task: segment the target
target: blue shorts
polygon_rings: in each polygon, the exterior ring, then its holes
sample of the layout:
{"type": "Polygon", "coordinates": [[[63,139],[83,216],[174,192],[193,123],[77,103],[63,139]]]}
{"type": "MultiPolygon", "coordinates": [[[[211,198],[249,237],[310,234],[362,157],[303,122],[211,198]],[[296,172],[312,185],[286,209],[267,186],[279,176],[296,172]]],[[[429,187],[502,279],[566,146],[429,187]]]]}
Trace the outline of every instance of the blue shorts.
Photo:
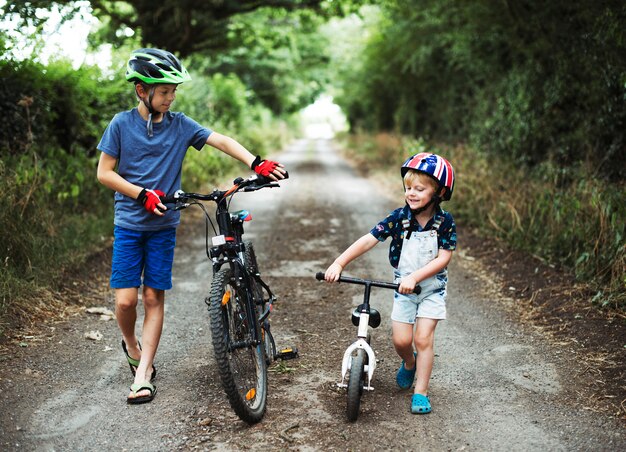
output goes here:
{"type": "Polygon", "coordinates": [[[176,228],[171,228],[154,231],[137,231],[115,226],[114,231],[114,237],[112,267],[110,282],[111,288],[138,288],[142,282],[142,272],[144,285],[158,290],[168,290],[172,288],[172,270],[176,237],[176,228]]]}
{"type": "MultiPolygon", "coordinates": [[[[433,278],[427,284],[421,283],[422,291],[419,295],[414,293],[406,295],[394,292],[394,299],[391,317],[392,320],[404,323],[414,324],[418,317],[440,320],[446,319],[446,289],[445,284],[433,278]]],[[[400,281],[396,274],[396,282],[400,281]]]]}

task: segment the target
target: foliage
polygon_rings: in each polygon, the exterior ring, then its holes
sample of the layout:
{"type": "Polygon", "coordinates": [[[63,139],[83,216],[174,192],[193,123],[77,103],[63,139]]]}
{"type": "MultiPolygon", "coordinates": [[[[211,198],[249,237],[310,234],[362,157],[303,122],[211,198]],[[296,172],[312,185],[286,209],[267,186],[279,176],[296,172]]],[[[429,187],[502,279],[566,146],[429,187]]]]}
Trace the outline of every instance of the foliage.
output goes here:
{"type": "MultiPolygon", "coordinates": [[[[293,14],[284,11],[267,9],[244,15],[232,21],[229,31],[229,46],[213,56],[204,70],[210,74],[220,73],[227,74],[234,73],[244,82],[255,102],[260,102],[277,115],[292,113],[313,102],[327,83],[326,69],[328,41],[316,31],[322,20],[308,13],[293,14]]],[[[203,57],[198,55],[197,60],[203,57]]]]}
{"type": "Polygon", "coordinates": [[[599,180],[582,167],[570,170],[565,175],[563,168],[548,162],[538,165],[530,172],[509,159],[495,158],[469,148],[460,147],[446,152],[457,162],[458,187],[455,191],[456,199],[455,208],[462,222],[501,239],[518,249],[529,251],[551,263],[560,265],[572,270],[579,281],[592,288],[599,294],[596,299],[600,304],[626,310],[626,295],[624,289],[626,282],[626,215],[626,186],[623,182],[608,184],[599,180]]]}
{"type": "MultiPolygon", "coordinates": [[[[155,42],[143,34],[142,27],[132,28],[129,22],[125,31],[119,29],[120,24],[113,25],[114,17],[127,15],[135,17],[135,7],[143,11],[141,2],[133,2],[133,6],[125,2],[91,2],[95,12],[101,20],[100,30],[90,35],[89,40],[93,50],[102,44],[113,44],[128,55],[131,49],[143,46],[161,46],[183,57],[184,64],[194,73],[210,77],[220,73],[227,78],[234,74],[245,86],[246,103],[261,104],[268,108],[276,115],[291,115],[314,101],[328,83],[327,72],[328,59],[326,55],[328,40],[318,34],[317,29],[329,14],[339,14],[340,9],[336,2],[326,3],[318,1],[325,12],[321,17],[308,9],[278,7],[278,3],[272,3],[273,7],[262,7],[264,2],[255,2],[250,12],[239,12],[223,19],[219,28],[210,29],[206,32],[219,33],[219,46],[210,49],[194,48],[193,53],[179,49],[179,43],[155,42]]],[[[15,2],[9,5],[5,16],[34,27],[41,27],[46,19],[46,14],[35,14],[44,4],[15,2]]],[[[50,2],[49,9],[58,9],[67,20],[82,10],[73,2],[50,2]]],[[[245,2],[228,2],[220,7],[214,5],[211,7],[246,11],[245,2]]],[[[22,37],[29,42],[29,47],[39,48],[43,43],[35,34],[22,37]]],[[[157,36],[167,39],[172,37],[170,33],[162,33],[164,24],[159,24],[157,36]]],[[[174,9],[182,8],[180,2],[169,2],[174,9]]],[[[344,2],[343,6],[355,4],[360,2],[344,2]]],[[[150,13],[154,12],[154,6],[150,3],[150,13]]],[[[18,42],[13,42],[9,47],[16,47],[18,42]]],[[[291,7],[297,7],[296,2],[291,2],[291,7]]],[[[171,20],[164,15],[160,19],[171,20]]],[[[34,51],[33,60],[38,57],[34,51]]],[[[162,5],[165,10],[170,6],[162,5]]]]}
{"type": "Polygon", "coordinates": [[[337,100],[347,112],[352,128],[394,130],[449,142],[467,141],[486,151],[532,166],[548,160],[567,166],[585,162],[595,169],[595,174],[616,180],[623,179],[626,165],[626,42],[624,38],[626,3],[615,0],[597,3],[592,1],[516,2],[440,0],[381,1],[382,18],[366,27],[368,40],[352,72],[343,77],[343,90],[337,100]]]}
{"type": "MultiPolygon", "coordinates": [[[[182,56],[200,52],[214,53],[230,46],[230,25],[233,18],[265,8],[283,11],[311,11],[318,15],[326,17],[346,14],[356,9],[364,0],[337,1],[327,0],[255,0],[221,1],[188,0],[183,2],[176,0],[163,0],[156,5],[153,0],[116,1],[108,0],[89,0],[94,14],[106,25],[101,31],[100,39],[108,43],[123,44],[125,37],[139,32],[145,43],[151,46],[165,48],[182,56]]],[[[37,9],[46,9],[64,7],[65,14],[69,17],[79,11],[75,0],[57,0],[53,1],[31,0],[14,0],[6,7],[6,14],[16,14],[24,20],[38,25],[43,20],[37,14],[37,9]]]]}
{"type": "Polygon", "coordinates": [[[3,270],[0,283],[0,307],[38,287],[52,285],[65,269],[79,261],[100,244],[103,228],[102,216],[109,217],[111,203],[105,201],[95,179],[97,140],[114,109],[120,109],[121,86],[113,84],[107,87],[99,86],[97,69],[87,67],[74,71],[69,62],[56,61],[46,66],[28,61],[19,62],[9,60],[0,62],[0,104],[5,112],[3,126],[0,130],[0,190],[3,194],[6,207],[0,215],[3,270]]]}

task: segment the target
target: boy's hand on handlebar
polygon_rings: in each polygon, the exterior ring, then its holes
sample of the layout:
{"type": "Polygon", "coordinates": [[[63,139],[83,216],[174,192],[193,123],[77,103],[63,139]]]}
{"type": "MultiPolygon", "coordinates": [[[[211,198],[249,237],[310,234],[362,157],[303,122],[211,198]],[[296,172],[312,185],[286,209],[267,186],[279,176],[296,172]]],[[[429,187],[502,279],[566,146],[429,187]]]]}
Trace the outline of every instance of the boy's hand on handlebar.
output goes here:
{"type": "Polygon", "coordinates": [[[325,281],[330,282],[337,282],[343,270],[343,268],[340,264],[334,263],[332,263],[328,268],[325,273],[325,281]]]}
{"type": "Polygon", "coordinates": [[[166,195],[163,191],[159,190],[146,189],[144,188],[136,199],[143,204],[146,210],[151,213],[155,214],[159,216],[164,216],[164,211],[168,208],[163,204],[161,202],[161,197],[165,197],[166,195]]]}
{"type": "Polygon", "coordinates": [[[398,292],[402,294],[412,294],[418,282],[412,275],[409,275],[401,279],[398,289],[398,292]]]}
{"type": "Polygon", "coordinates": [[[264,177],[267,177],[275,181],[285,178],[286,171],[283,169],[285,165],[269,160],[262,160],[260,156],[257,156],[251,165],[251,168],[255,173],[264,177]]]}

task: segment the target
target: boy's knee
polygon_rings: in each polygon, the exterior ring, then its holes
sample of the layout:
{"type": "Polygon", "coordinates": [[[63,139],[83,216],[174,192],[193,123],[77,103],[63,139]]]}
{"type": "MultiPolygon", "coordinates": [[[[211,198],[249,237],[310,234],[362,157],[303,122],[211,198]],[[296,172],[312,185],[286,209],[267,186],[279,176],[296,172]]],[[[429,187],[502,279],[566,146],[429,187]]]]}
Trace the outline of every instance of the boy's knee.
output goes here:
{"type": "Polygon", "coordinates": [[[124,298],[120,299],[116,299],[116,308],[123,311],[128,311],[132,310],[136,308],[138,302],[136,298],[124,298]]]}
{"type": "Polygon", "coordinates": [[[412,338],[410,335],[406,336],[398,335],[393,335],[392,338],[393,343],[395,348],[398,349],[404,349],[412,346],[412,338]]]}
{"type": "Polygon", "coordinates": [[[143,293],[142,301],[145,308],[149,309],[158,307],[162,305],[164,301],[164,291],[150,288],[146,288],[143,293]]]}
{"type": "Polygon", "coordinates": [[[416,334],[414,338],[414,344],[416,348],[416,349],[421,350],[432,348],[433,344],[433,339],[432,335],[421,336],[416,334]]]}

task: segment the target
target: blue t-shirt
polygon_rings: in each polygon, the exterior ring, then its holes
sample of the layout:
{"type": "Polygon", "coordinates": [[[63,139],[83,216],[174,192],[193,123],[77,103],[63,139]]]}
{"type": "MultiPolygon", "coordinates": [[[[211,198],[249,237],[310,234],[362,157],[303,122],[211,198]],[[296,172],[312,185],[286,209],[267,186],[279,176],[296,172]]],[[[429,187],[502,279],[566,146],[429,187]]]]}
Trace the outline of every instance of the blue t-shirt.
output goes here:
{"type": "Polygon", "coordinates": [[[407,230],[426,231],[432,229],[436,219],[441,221],[438,230],[438,245],[439,249],[450,250],[455,250],[457,245],[456,226],[451,214],[443,210],[439,207],[432,218],[429,221],[423,229],[416,221],[412,221],[413,214],[407,204],[403,208],[399,208],[393,211],[384,219],[375,226],[370,232],[378,241],[385,241],[388,237],[392,238],[389,251],[389,259],[390,263],[394,268],[398,267],[404,238],[407,230]]]}
{"type": "MultiPolygon", "coordinates": [[[[181,187],[181,174],[183,160],[190,145],[200,151],[212,131],[202,126],[190,118],[179,112],[167,112],[160,123],[153,123],[153,137],[147,135],[147,123],[135,107],[134,109],[116,114],[106,129],[97,148],[118,160],[117,173],[130,183],[149,189],[157,189],[171,195],[181,187]]],[[[176,227],[180,221],[180,212],[168,210],[163,217],[150,213],[136,200],[116,191],[115,196],[115,225],[134,230],[147,231],[176,227]]]]}

